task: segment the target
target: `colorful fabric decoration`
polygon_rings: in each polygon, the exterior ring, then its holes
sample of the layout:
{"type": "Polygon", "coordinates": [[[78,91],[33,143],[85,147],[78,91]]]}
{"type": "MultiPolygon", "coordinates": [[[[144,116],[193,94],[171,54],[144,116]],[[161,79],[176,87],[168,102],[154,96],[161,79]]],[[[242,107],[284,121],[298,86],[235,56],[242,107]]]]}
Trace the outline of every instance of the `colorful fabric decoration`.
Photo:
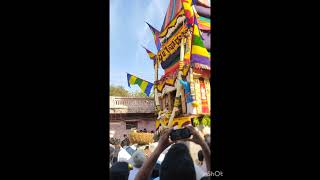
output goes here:
{"type": "Polygon", "coordinates": [[[210,18],[206,18],[206,17],[199,16],[197,19],[197,21],[199,25],[199,29],[201,30],[210,31],[211,27],[211,22],[210,18]]]}
{"type": "Polygon", "coordinates": [[[177,50],[180,46],[180,45],[182,38],[186,36],[189,30],[188,30],[186,26],[182,26],[182,28],[173,36],[166,42],[163,45],[162,43],[162,47],[160,51],[158,51],[157,56],[157,62],[161,62],[166,60],[168,58],[173,54],[177,52],[177,50]]]}
{"type": "Polygon", "coordinates": [[[160,32],[148,23],[146,22],[151,30],[154,37],[154,39],[156,46],[158,50],[159,51],[161,47],[161,44],[159,38],[160,32]]]}
{"type": "Polygon", "coordinates": [[[203,40],[204,46],[207,50],[210,50],[211,48],[211,43],[210,36],[211,38],[210,29],[211,29],[210,24],[210,20],[211,19],[200,16],[199,16],[195,8],[194,7],[195,20],[194,24],[198,25],[199,30],[201,39],[203,40]]]}
{"type": "Polygon", "coordinates": [[[169,55],[169,57],[165,60],[161,62],[161,67],[165,70],[170,67],[177,63],[179,61],[180,55],[180,47],[178,47],[178,48],[173,54],[169,55]]]}
{"type": "Polygon", "coordinates": [[[179,68],[179,64],[177,59],[177,62],[171,66],[164,70],[166,71],[164,73],[165,75],[172,74],[179,68]]]}
{"type": "MultiPolygon", "coordinates": [[[[194,24],[196,24],[198,26],[199,30],[203,30],[200,28],[200,25],[198,21],[200,20],[197,20],[201,18],[200,17],[197,12],[195,8],[193,8],[194,14],[194,24]]],[[[200,36],[203,41],[204,39],[204,38],[202,34],[202,31],[199,31],[200,36]]],[[[210,31],[210,28],[209,29],[210,31]]]]}
{"type": "Polygon", "coordinates": [[[152,88],[153,87],[153,83],[151,83],[128,73],[127,74],[128,86],[137,84],[146,95],[149,96],[152,88]]]}
{"type": "Polygon", "coordinates": [[[205,47],[201,37],[200,38],[200,34],[197,22],[195,22],[193,30],[193,36],[191,52],[191,65],[194,67],[199,68],[206,69],[210,70],[210,56],[206,48],[205,47]]]}
{"type": "MultiPolygon", "coordinates": [[[[170,67],[165,70],[165,75],[168,75],[176,73],[176,71],[179,71],[180,63],[181,62],[177,62],[177,63],[170,67]]],[[[183,75],[185,76],[187,75],[189,66],[185,64],[183,67],[182,72],[183,70],[183,75]]],[[[187,63],[186,61],[183,63],[187,63]]]]}
{"type": "MultiPolygon", "coordinates": [[[[173,127],[176,126],[178,126],[178,128],[181,128],[186,126],[190,124],[191,124],[191,116],[186,116],[188,117],[184,117],[174,118],[173,121],[173,127]]],[[[156,122],[156,130],[157,130],[161,127],[161,123],[160,120],[157,119],[156,122]]],[[[165,125],[168,125],[169,119],[170,118],[165,118],[163,121],[165,125]]]]}
{"type": "Polygon", "coordinates": [[[167,9],[163,24],[161,30],[162,31],[166,28],[183,8],[182,5],[181,0],[170,0],[170,2],[167,9]]]}
{"type": "Polygon", "coordinates": [[[172,79],[168,79],[166,80],[157,82],[160,84],[157,85],[157,89],[160,94],[164,88],[165,85],[168,85],[173,87],[175,82],[176,81],[172,79]]]}
{"type": "Polygon", "coordinates": [[[184,60],[185,64],[190,64],[191,52],[192,38],[190,32],[189,33],[186,40],[186,47],[185,51],[184,60]]]}
{"type": "Polygon", "coordinates": [[[194,23],[195,17],[194,19],[194,14],[192,6],[194,2],[192,1],[194,0],[181,0],[183,5],[184,10],[186,18],[187,18],[187,22],[186,24],[188,28],[191,28],[194,23]]]}
{"type": "Polygon", "coordinates": [[[156,81],[156,86],[159,93],[160,91],[160,94],[165,86],[166,85],[174,87],[174,85],[176,80],[176,76],[177,75],[173,74],[170,76],[163,76],[160,80],[156,81]]]}
{"type": "Polygon", "coordinates": [[[159,36],[159,37],[161,44],[163,44],[169,40],[167,39],[169,39],[173,36],[178,32],[179,32],[182,27],[185,23],[186,22],[186,18],[184,14],[184,10],[181,10],[176,16],[165,29],[162,30],[159,36]]]}

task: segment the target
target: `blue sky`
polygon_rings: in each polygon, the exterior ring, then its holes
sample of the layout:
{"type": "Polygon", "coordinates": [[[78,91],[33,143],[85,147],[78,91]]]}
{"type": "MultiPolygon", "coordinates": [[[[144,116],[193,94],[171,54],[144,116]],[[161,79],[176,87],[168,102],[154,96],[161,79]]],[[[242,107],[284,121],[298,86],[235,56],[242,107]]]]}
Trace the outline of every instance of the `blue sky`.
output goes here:
{"type": "MultiPolygon", "coordinates": [[[[141,46],[142,45],[151,51],[155,53],[157,52],[152,33],[151,32],[145,21],[147,22],[160,31],[168,5],[170,0],[111,0],[110,3],[110,69],[110,85],[121,85],[131,92],[141,89],[136,85],[132,86],[129,88],[127,84],[126,72],[130,73],[150,82],[154,82],[154,72],[153,63],[146,52],[141,46]]],[[[159,79],[163,72],[161,66],[159,69],[159,79]]]]}

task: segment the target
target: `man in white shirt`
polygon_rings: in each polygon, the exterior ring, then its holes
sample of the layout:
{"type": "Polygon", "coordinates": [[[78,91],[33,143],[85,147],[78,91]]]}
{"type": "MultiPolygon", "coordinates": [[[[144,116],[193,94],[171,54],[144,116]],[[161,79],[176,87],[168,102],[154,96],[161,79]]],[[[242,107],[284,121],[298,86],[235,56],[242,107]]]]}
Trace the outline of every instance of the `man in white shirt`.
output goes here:
{"type": "Polygon", "coordinates": [[[134,180],[134,179],[142,166],[144,161],[145,161],[146,158],[143,151],[139,150],[138,150],[134,152],[132,156],[131,161],[133,165],[133,170],[131,170],[129,175],[128,180],[134,180]]]}
{"type": "Polygon", "coordinates": [[[131,157],[131,156],[124,148],[120,148],[120,150],[118,154],[118,162],[129,162],[129,161],[131,157]]]}

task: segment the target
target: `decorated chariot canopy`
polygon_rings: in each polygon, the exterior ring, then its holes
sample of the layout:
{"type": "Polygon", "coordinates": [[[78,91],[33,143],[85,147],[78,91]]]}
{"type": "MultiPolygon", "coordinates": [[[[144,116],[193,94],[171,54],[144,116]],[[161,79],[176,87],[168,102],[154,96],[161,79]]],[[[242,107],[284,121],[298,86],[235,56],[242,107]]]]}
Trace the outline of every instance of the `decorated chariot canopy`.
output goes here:
{"type": "Polygon", "coordinates": [[[156,129],[160,126],[171,126],[175,125],[181,127],[191,123],[191,118],[201,114],[210,114],[210,84],[211,56],[210,51],[211,47],[210,38],[211,23],[210,18],[210,12],[211,4],[210,0],[170,0],[167,11],[160,30],[154,27],[150,23],[146,22],[152,32],[157,50],[156,54],[144,47],[151,60],[154,60],[155,78],[154,86],[155,94],[156,111],[158,114],[158,121],[156,123],[156,129]],[[158,79],[158,69],[160,66],[164,71],[164,75],[158,79]]]}
{"type": "Polygon", "coordinates": [[[210,40],[211,21],[210,23],[210,1],[206,0],[195,0],[191,1],[181,0],[170,0],[170,2],[162,25],[160,34],[158,36],[161,46],[161,47],[156,56],[156,60],[164,70],[164,74],[160,79],[155,82],[158,91],[161,92],[165,86],[174,86],[176,82],[176,78],[178,74],[180,63],[179,64],[180,56],[180,43],[182,38],[189,35],[191,36],[189,43],[190,49],[186,48],[186,52],[183,64],[183,75],[186,76],[190,67],[196,69],[196,71],[201,70],[201,73],[210,76],[211,57],[210,52],[211,45],[210,40]],[[188,18],[190,19],[194,18],[193,22],[194,28],[188,27],[188,18]],[[188,17],[189,13],[194,15],[192,17],[188,17]],[[191,32],[192,30],[192,34],[187,34],[191,32]]]}

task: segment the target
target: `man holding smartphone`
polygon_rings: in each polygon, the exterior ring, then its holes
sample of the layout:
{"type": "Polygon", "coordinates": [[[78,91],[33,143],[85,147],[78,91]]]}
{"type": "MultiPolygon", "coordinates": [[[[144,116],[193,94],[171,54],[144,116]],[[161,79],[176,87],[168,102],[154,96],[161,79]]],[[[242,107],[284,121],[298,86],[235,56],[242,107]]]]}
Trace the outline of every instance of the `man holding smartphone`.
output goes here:
{"type": "MultiPolygon", "coordinates": [[[[172,145],[161,164],[160,170],[160,174],[159,179],[164,179],[168,180],[173,179],[196,180],[196,173],[193,160],[191,158],[189,150],[186,145],[172,141],[170,138],[170,134],[174,129],[165,129],[160,138],[158,144],[156,148],[150,156],[144,163],[137,175],[135,180],[148,180],[151,176],[153,170],[159,156],[168,146],[172,145]]],[[[208,172],[211,168],[210,159],[211,154],[209,146],[207,144],[197,131],[195,130],[193,126],[188,126],[184,128],[186,128],[189,130],[192,136],[191,138],[183,139],[185,141],[191,141],[201,146],[206,164],[208,172]]]]}

